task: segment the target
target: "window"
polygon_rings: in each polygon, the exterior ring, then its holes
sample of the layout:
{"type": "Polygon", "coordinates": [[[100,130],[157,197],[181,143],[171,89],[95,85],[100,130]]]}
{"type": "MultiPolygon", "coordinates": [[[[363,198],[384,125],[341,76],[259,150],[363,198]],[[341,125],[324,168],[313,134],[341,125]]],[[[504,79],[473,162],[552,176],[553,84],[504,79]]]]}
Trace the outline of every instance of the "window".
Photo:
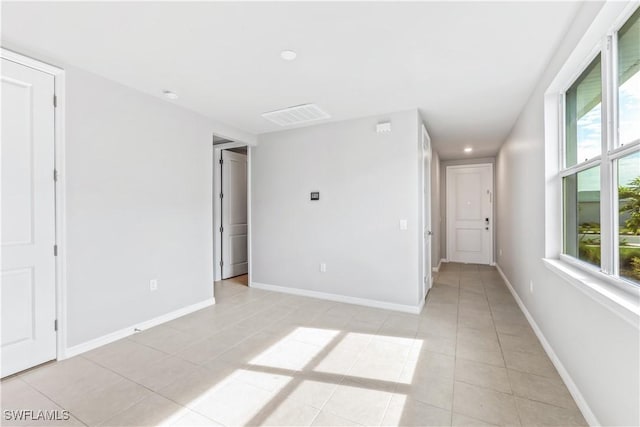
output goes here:
{"type": "Polygon", "coordinates": [[[569,259],[635,285],[640,285],[640,9],[637,9],[618,30],[606,35],[601,41],[601,49],[564,92],[563,151],[560,174],[562,185],[563,236],[562,253],[569,259]]]}
{"type": "Polygon", "coordinates": [[[569,167],[588,160],[601,154],[602,124],[602,113],[601,109],[602,89],[601,85],[602,77],[600,56],[598,56],[588,67],[566,93],[565,117],[566,123],[565,141],[566,145],[565,166],[569,167]]]}
{"type": "Polygon", "coordinates": [[[618,55],[617,62],[617,81],[618,109],[619,113],[618,122],[619,141],[622,146],[640,140],[640,10],[639,8],[620,30],[617,36],[618,55]]]}

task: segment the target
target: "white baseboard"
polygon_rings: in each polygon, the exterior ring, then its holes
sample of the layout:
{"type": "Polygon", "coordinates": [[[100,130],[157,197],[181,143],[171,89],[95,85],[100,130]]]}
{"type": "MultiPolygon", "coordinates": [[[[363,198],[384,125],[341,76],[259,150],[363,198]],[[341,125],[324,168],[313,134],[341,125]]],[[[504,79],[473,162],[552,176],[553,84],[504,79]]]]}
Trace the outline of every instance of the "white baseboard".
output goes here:
{"type": "Polygon", "coordinates": [[[271,291],[296,295],[327,300],[364,306],[391,310],[409,313],[418,314],[422,311],[422,307],[425,305],[424,299],[420,304],[413,306],[360,298],[309,290],[266,284],[252,281],[249,287],[271,291]]]}
{"type": "Polygon", "coordinates": [[[556,354],[532,316],[529,312],[512,285],[498,264],[496,264],[496,268],[502,277],[515,300],[530,324],[548,356],[557,370],[585,419],[590,426],[599,426],[601,425],[582,394],[566,369],[556,354]]]}
{"type": "Polygon", "coordinates": [[[215,298],[211,298],[179,309],[140,323],[127,327],[88,341],[71,347],[67,347],[61,358],[59,354],[58,360],[61,360],[72,357],[124,338],[134,334],[136,329],[141,330],[145,330],[150,328],[175,319],[207,307],[215,304],[215,298]]]}
{"type": "Polygon", "coordinates": [[[440,269],[443,262],[447,262],[446,261],[445,259],[440,259],[440,260],[437,266],[432,268],[433,272],[439,272],[440,269]]]}

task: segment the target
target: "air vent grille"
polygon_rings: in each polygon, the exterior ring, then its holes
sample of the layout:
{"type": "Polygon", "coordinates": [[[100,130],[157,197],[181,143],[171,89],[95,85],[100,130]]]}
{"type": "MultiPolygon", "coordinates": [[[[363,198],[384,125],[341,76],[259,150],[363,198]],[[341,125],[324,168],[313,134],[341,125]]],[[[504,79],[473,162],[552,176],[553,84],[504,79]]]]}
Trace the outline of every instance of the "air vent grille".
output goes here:
{"type": "Polygon", "coordinates": [[[275,123],[281,126],[289,126],[328,118],[331,116],[315,104],[305,104],[269,112],[262,114],[262,117],[275,123]]]}

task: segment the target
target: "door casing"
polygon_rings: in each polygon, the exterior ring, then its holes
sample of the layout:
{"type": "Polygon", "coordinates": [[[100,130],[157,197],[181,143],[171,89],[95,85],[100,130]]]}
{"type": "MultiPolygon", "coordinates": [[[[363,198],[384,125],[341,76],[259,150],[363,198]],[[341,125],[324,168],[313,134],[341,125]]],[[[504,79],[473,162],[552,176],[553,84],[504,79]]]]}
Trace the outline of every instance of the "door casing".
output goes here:
{"type": "Polygon", "coordinates": [[[421,265],[420,284],[419,286],[421,301],[425,298],[432,286],[432,236],[432,232],[433,228],[431,216],[431,169],[432,151],[430,138],[424,124],[421,128],[420,154],[420,168],[421,172],[420,176],[421,200],[421,248],[420,253],[422,258],[420,261],[421,265]]]}

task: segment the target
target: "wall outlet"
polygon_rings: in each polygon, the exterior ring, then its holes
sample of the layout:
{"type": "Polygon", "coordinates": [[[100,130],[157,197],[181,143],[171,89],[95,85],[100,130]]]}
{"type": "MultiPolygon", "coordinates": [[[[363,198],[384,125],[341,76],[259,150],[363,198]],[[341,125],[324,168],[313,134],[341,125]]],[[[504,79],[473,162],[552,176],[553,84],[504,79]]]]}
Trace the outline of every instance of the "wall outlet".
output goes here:
{"type": "Polygon", "coordinates": [[[529,290],[530,288],[530,293],[533,293],[533,289],[534,285],[532,280],[530,280],[530,285],[529,290]]]}
{"type": "Polygon", "coordinates": [[[400,231],[401,230],[407,230],[408,224],[407,220],[405,219],[401,219],[399,222],[400,231]]]}
{"type": "Polygon", "coordinates": [[[326,263],[321,263],[320,266],[320,271],[321,273],[325,273],[326,271],[326,263]]]}
{"type": "Polygon", "coordinates": [[[157,279],[153,279],[149,281],[149,288],[152,292],[157,290],[158,288],[158,283],[157,279]]]}
{"type": "Polygon", "coordinates": [[[502,249],[499,249],[499,256],[502,256],[502,249]]]}

